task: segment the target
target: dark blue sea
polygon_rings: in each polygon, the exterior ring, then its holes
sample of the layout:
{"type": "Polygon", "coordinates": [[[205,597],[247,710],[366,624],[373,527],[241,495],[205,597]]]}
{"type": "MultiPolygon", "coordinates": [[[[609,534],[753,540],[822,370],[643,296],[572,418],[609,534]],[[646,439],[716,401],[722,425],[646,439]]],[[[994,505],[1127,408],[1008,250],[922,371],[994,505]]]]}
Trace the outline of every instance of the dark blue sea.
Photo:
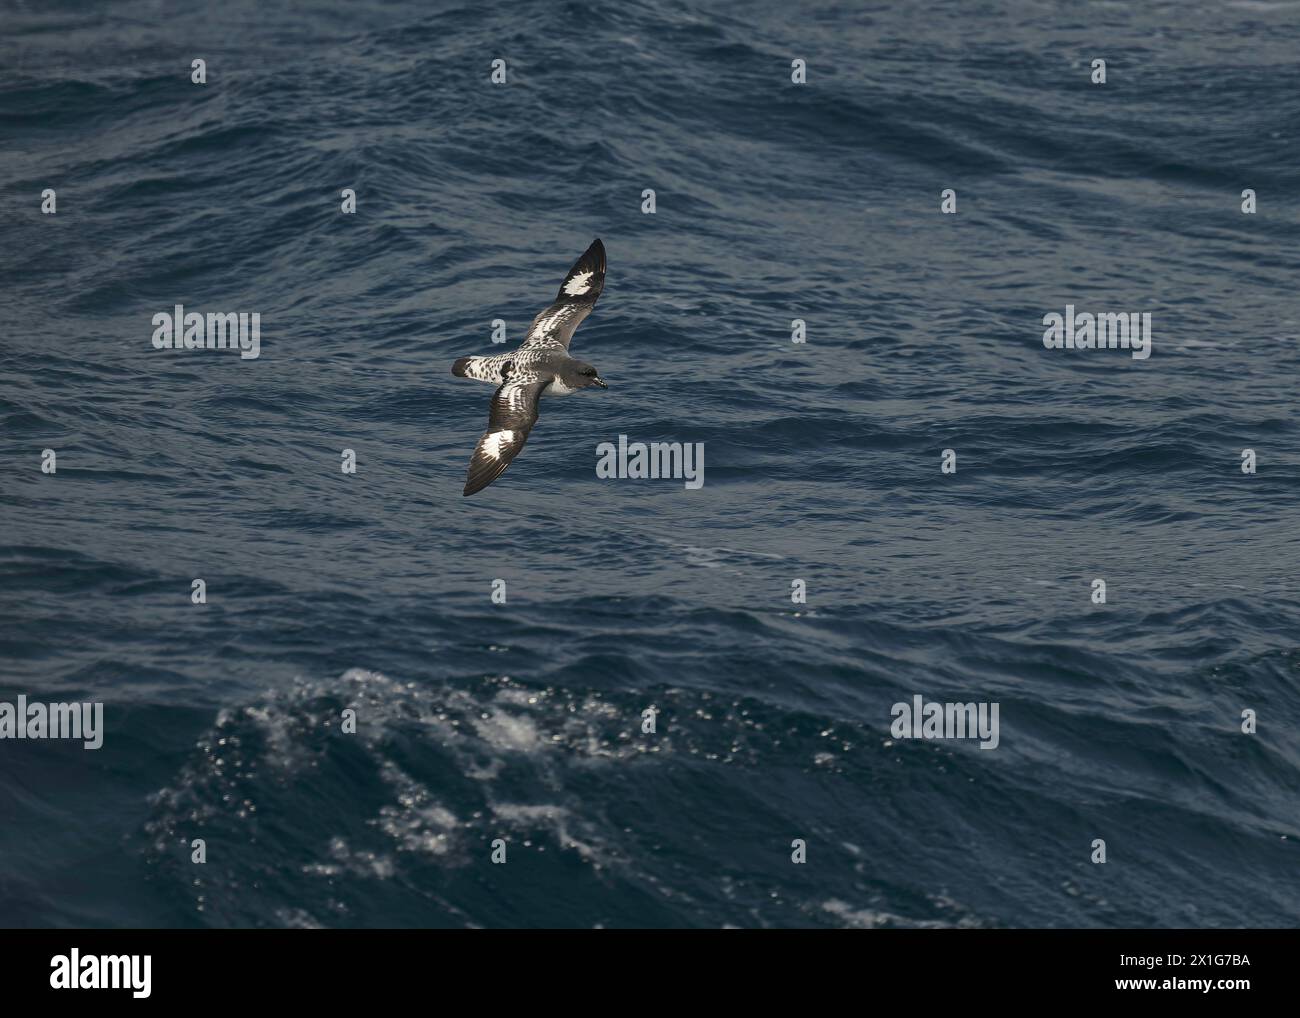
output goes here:
{"type": "Polygon", "coordinates": [[[478,3],[8,2],[0,15],[0,701],[102,702],[104,743],[0,739],[0,926],[19,927],[1286,927],[1300,923],[1300,432],[1296,425],[1300,330],[1300,4],[1285,2],[702,3],[691,0],[478,3]],[[511,350],[595,237],[609,252],[604,294],[571,346],[610,386],[547,400],[526,449],[498,482],[470,499],[460,493],[493,390],[449,373],[454,358],[511,350]],[[260,314],[260,354],[153,348],[154,315],[185,309],[260,314]],[[1121,349],[1047,349],[1043,318],[1067,307],[1152,316],[1150,358],[1121,349]],[[703,442],[706,481],[596,477],[598,444],[703,442]],[[924,701],[999,704],[1000,740],[895,738],[892,707],[924,701]]]}

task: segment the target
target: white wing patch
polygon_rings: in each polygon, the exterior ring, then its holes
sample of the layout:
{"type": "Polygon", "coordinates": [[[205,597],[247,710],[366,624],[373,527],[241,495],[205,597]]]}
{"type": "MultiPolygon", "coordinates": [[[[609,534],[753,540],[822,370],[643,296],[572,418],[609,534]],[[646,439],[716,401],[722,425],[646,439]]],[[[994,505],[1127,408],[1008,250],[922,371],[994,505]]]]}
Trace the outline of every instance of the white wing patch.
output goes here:
{"type": "Polygon", "coordinates": [[[590,271],[584,272],[576,273],[570,281],[564,286],[564,294],[571,296],[579,296],[586,293],[590,289],[589,282],[594,273],[590,271]]]}
{"type": "Polygon", "coordinates": [[[524,345],[556,347],[567,350],[574,333],[583,320],[591,313],[603,289],[606,269],[605,252],[600,240],[596,239],[565,275],[555,301],[535,316],[524,345]]]}
{"type": "Polygon", "coordinates": [[[502,452],[502,447],[512,445],[515,433],[511,430],[504,430],[489,434],[485,438],[483,444],[483,453],[495,459],[500,459],[502,452]]]}
{"type": "Polygon", "coordinates": [[[537,400],[546,383],[545,377],[530,373],[517,378],[511,378],[498,389],[490,403],[488,428],[478,441],[467,472],[464,495],[472,495],[492,483],[509,465],[522,449],[537,418],[537,400]]]}

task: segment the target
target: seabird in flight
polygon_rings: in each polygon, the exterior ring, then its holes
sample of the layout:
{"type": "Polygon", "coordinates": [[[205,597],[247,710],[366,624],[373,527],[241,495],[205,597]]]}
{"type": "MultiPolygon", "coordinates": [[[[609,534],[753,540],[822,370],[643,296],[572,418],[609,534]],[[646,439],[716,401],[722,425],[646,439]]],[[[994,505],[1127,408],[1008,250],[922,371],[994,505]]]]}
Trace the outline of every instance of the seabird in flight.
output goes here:
{"type": "Polygon", "coordinates": [[[490,403],[488,430],[481,436],[470,462],[463,494],[469,496],[483,489],[501,475],[523,447],[538,416],[540,395],[566,395],[590,386],[608,387],[593,366],[568,355],[569,343],[579,324],[590,314],[603,288],[606,265],[605,249],[597,238],[567,273],[554,302],[536,316],[525,340],[516,351],[492,356],[461,357],[453,363],[452,374],[499,385],[490,403]]]}

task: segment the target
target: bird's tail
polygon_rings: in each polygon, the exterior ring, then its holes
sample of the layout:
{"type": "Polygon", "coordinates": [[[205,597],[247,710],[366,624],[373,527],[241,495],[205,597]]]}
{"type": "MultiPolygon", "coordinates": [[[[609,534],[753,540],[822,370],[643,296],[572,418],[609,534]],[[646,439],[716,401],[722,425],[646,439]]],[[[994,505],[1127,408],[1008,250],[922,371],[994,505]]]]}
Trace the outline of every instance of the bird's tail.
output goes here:
{"type": "Polygon", "coordinates": [[[469,373],[469,366],[479,358],[469,356],[457,359],[452,366],[452,374],[457,377],[467,377],[469,373]]]}

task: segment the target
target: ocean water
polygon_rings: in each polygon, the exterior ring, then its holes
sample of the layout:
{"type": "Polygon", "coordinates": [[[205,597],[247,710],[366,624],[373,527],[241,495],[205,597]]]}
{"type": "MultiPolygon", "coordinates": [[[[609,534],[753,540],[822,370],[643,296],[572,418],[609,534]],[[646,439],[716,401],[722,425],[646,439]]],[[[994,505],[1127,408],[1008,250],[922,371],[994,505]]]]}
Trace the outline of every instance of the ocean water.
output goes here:
{"type": "Polygon", "coordinates": [[[1288,927],[1300,921],[1300,585],[1297,240],[1300,181],[1300,4],[1284,3],[635,3],[121,3],[6,3],[0,11],[0,700],[103,702],[104,745],[0,740],[0,926],[632,927],[1288,927]],[[593,237],[609,251],[605,291],[572,345],[611,387],[546,402],[526,450],[498,482],[469,500],[460,491],[491,389],[449,374],[455,357],[491,352],[494,318],[514,345],[593,237]],[[175,306],[261,314],[261,355],[153,349],[152,317],[175,306]],[[705,443],[705,483],[596,477],[596,445],[627,439],[705,443]],[[894,739],[891,709],[914,698],[999,704],[1000,741],[894,739]],[[1078,311],[1150,313],[1153,351],[1045,349],[1044,315],[1078,311]]]}

